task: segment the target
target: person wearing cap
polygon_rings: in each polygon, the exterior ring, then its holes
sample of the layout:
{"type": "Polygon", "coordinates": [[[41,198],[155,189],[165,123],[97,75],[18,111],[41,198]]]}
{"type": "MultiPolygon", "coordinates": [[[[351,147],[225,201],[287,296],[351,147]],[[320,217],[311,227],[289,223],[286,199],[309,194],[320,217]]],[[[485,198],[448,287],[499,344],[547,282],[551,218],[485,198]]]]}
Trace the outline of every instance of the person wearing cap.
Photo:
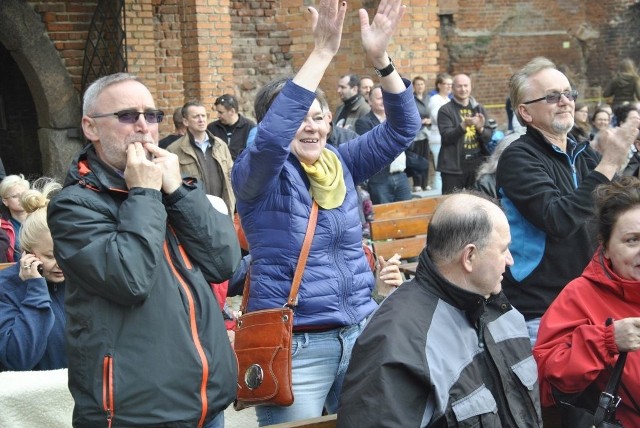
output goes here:
{"type": "Polygon", "coordinates": [[[241,152],[246,148],[248,137],[250,132],[257,124],[239,113],[237,100],[233,95],[225,94],[215,99],[214,108],[218,115],[218,119],[208,124],[207,129],[210,133],[219,138],[227,143],[231,156],[234,161],[241,152]]]}

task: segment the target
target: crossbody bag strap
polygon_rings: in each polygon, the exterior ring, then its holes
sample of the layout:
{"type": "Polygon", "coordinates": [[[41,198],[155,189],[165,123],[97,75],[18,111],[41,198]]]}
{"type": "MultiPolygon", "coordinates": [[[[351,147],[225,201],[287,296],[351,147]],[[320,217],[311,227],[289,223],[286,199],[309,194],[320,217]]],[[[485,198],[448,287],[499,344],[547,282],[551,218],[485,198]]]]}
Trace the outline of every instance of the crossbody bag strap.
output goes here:
{"type": "MultiPolygon", "coordinates": [[[[605,420],[610,420],[610,415],[615,414],[615,410],[620,402],[620,398],[617,394],[627,356],[627,352],[621,352],[612,372],[611,376],[608,381],[605,390],[600,395],[594,417],[594,425],[597,426],[605,420]]],[[[609,325],[614,321],[610,317],[605,324],[609,325]]]]}
{"type": "Polygon", "coordinates": [[[301,252],[297,264],[288,300],[287,305],[292,308],[297,305],[297,296],[302,277],[306,264],[317,222],[318,208],[318,203],[314,199],[311,211],[301,252]]]}
{"type": "MultiPolygon", "coordinates": [[[[296,305],[297,296],[302,277],[306,264],[317,222],[318,210],[318,204],[314,199],[305,235],[301,251],[293,278],[291,290],[286,305],[292,307],[296,305]]],[[[242,301],[240,307],[240,312],[245,313],[247,308],[250,288],[250,274],[251,265],[249,265],[245,278],[242,301]]]]}

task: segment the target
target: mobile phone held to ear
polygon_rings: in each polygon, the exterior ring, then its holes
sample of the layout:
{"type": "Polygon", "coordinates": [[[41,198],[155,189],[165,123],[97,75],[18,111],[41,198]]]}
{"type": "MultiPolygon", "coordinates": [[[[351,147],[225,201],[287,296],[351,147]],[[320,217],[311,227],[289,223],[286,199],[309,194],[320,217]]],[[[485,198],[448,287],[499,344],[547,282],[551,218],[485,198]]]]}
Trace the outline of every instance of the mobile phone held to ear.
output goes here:
{"type": "MultiPolygon", "coordinates": [[[[44,269],[42,264],[41,262],[38,266],[37,264],[37,269],[38,273],[42,276],[44,272],[44,269]]],[[[30,252],[27,254],[31,254],[35,256],[35,254],[30,252]]],[[[38,260],[36,255],[36,257],[37,261],[41,261],[39,259],[38,260]]]]}

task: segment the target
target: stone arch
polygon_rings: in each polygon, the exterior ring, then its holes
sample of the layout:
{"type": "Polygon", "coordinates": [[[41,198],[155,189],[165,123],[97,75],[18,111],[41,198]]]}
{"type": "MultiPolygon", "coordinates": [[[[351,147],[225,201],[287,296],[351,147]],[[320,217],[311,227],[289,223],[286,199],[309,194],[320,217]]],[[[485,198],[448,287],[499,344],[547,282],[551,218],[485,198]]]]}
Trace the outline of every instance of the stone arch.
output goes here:
{"type": "Polygon", "coordinates": [[[74,156],[83,145],[80,131],[81,107],[79,95],[53,44],[47,35],[46,30],[39,16],[27,2],[19,0],[2,0],[0,11],[0,41],[9,52],[17,64],[27,83],[37,111],[39,148],[42,156],[42,170],[45,175],[63,179],[74,156]]]}

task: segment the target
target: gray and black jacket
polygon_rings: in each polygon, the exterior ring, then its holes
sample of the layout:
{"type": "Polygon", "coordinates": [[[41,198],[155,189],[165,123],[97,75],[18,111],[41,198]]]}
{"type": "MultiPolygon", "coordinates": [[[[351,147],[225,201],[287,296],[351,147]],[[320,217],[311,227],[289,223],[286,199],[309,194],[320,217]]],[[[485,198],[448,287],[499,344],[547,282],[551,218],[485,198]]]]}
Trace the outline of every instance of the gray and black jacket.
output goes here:
{"type": "Polygon", "coordinates": [[[509,303],[502,293],[488,299],[455,286],[441,276],[424,250],[420,257],[416,278],[400,287],[386,299],[374,314],[355,344],[343,387],[338,412],[338,427],[364,426],[369,427],[542,427],[536,364],[531,354],[530,344],[524,318],[509,303]]]}
{"type": "Polygon", "coordinates": [[[49,204],[49,224],[54,243],[54,255],[66,276],[66,336],[69,361],[69,387],[75,402],[73,427],[107,427],[110,420],[110,427],[195,427],[209,421],[235,399],[237,367],[219,308],[209,284],[229,278],[240,259],[240,251],[231,218],[216,211],[199,188],[186,183],[169,196],[148,188],[127,189],[122,177],[98,159],[93,146],[88,146],[72,166],[63,190],[49,204]]]}

